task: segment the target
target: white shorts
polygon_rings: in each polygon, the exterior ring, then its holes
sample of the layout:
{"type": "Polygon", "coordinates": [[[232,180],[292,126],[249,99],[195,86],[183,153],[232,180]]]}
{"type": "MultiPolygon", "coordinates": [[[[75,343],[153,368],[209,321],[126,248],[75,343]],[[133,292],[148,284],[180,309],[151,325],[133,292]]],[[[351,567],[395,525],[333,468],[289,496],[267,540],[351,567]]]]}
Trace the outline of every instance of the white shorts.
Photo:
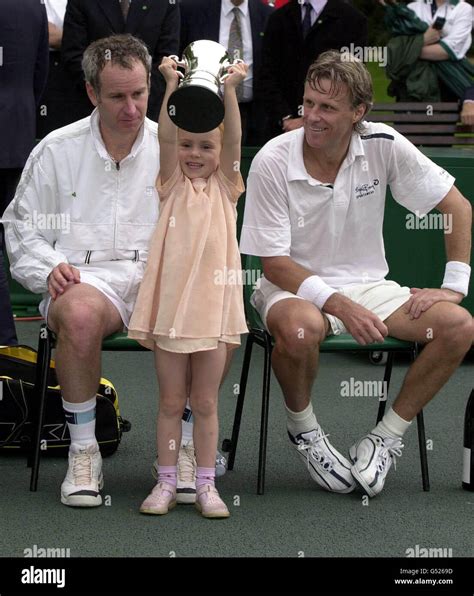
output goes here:
{"type": "MultiPolygon", "coordinates": [[[[393,281],[383,280],[378,282],[363,284],[357,284],[338,288],[339,293],[366,308],[375,314],[383,321],[396,311],[400,306],[407,302],[411,295],[409,287],[403,287],[393,281]]],[[[259,314],[265,326],[267,326],[267,316],[271,307],[281,300],[292,298],[304,299],[288,291],[283,290],[262,277],[257,282],[256,289],[252,295],[251,302],[259,314]]],[[[342,333],[348,333],[342,321],[333,315],[323,313],[330,323],[330,329],[328,334],[338,335],[342,333]]]]}
{"type": "MultiPolygon", "coordinates": [[[[136,262],[129,260],[118,260],[90,264],[72,265],[80,270],[81,282],[91,285],[104,294],[112,303],[119,313],[125,327],[128,326],[134,307],[138,292],[145,268],[146,263],[141,261],[136,262]]],[[[51,297],[49,293],[44,295],[39,307],[40,312],[46,320],[51,302],[51,297]]]]}

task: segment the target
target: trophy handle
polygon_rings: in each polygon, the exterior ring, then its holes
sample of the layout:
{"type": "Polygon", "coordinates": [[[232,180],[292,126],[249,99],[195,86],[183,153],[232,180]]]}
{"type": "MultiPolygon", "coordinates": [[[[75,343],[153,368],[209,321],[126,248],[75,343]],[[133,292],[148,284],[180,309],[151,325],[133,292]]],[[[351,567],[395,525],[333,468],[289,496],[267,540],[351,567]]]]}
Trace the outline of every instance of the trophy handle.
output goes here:
{"type": "MultiPolygon", "coordinates": [[[[230,65],[226,68],[229,68],[237,64],[245,62],[241,59],[236,59],[233,63],[229,64],[230,65]]],[[[219,82],[222,84],[229,75],[229,73],[225,73],[224,75],[220,77],[219,82]]],[[[171,58],[173,58],[172,56],[171,58]]]]}
{"type": "MultiPolygon", "coordinates": [[[[170,55],[169,58],[173,60],[177,65],[179,67],[185,68],[185,63],[182,59],[181,61],[177,55],[170,55]]],[[[177,71],[178,76],[182,79],[184,78],[184,74],[181,72],[177,70],[176,73],[177,71]]]]}

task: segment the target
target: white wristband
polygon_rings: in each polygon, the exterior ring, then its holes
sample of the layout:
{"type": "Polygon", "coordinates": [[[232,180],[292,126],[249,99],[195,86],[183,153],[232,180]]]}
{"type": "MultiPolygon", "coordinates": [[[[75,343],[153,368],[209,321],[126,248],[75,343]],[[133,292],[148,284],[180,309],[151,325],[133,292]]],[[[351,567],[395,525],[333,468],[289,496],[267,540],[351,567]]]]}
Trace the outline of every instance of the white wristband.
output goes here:
{"type": "Polygon", "coordinates": [[[449,261],[446,265],[444,279],[441,287],[461,293],[467,297],[471,270],[471,267],[465,263],[457,261],[449,261]]]}
{"type": "Polygon", "coordinates": [[[317,275],[313,275],[304,280],[298,289],[297,295],[313,303],[321,310],[328,298],[337,291],[328,285],[317,275]]]}

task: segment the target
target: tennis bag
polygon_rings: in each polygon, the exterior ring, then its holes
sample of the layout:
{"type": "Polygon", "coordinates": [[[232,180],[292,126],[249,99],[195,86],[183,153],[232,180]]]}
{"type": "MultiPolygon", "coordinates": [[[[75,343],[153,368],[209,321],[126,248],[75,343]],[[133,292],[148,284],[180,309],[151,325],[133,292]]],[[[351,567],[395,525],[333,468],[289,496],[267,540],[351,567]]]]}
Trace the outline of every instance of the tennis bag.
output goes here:
{"type": "MultiPolygon", "coordinates": [[[[0,453],[12,452],[20,453],[29,451],[35,432],[32,422],[32,405],[35,398],[34,389],[37,355],[35,350],[26,346],[16,346],[12,347],[0,347],[0,453]]],[[[110,455],[116,451],[122,438],[122,433],[130,430],[131,424],[120,416],[118,396],[112,383],[102,377],[97,395],[96,420],[96,435],[102,455],[110,455]]],[[[70,436],[63,409],[61,391],[56,377],[54,361],[51,361],[48,377],[48,386],[46,398],[46,410],[41,442],[42,454],[67,456],[70,444],[70,436]]]]}

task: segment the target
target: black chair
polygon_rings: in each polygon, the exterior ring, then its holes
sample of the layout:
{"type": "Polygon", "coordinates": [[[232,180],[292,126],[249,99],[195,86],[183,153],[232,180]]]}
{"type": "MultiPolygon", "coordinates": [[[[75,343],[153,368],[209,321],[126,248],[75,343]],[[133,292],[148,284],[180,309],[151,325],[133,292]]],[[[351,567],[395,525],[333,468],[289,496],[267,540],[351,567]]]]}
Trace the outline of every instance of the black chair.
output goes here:
{"type": "MultiPolygon", "coordinates": [[[[244,290],[247,319],[249,330],[241,374],[239,392],[234,418],[231,440],[224,440],[223,449],[229,452],[228,461],[228,469],[232,470],[234,466],[239,435],[242,414],[253,347],[255,343],[265,350],[262,383],[262,396],[257,487],[257,494],[262,495],[264,491],[265,481],[266,453],[270,396],[271,368],[271,357],[273,345],[273,338],[266,330],[258,314],[249,302],[252,291],[252,285],[246,285],[244,290]]],[[[404,341],[389,337],[385,338],[384,342],[364,346],[359,344],[348,333],[337,336],[330,336],[321,343],[320,349],[321,353],[330,352],[348,352],[361,351],[369,353],[374,351],[388,353],[384,376],[384,385],[386,394],[379,404],[376,421],[378,423],[384,415],[395,353],[409,353],[413,361],[418,355],[418,345],[413,342],[404,341]]],[[[417,422],[423,490],[430,490],[423,412],[417,414],[417,422]]],[[[258,276],[262,270],[259,257],[247,256],[245,262],[246,275],[252,274],[250,278],[255,280],[254,275],[258,276]]]]}

